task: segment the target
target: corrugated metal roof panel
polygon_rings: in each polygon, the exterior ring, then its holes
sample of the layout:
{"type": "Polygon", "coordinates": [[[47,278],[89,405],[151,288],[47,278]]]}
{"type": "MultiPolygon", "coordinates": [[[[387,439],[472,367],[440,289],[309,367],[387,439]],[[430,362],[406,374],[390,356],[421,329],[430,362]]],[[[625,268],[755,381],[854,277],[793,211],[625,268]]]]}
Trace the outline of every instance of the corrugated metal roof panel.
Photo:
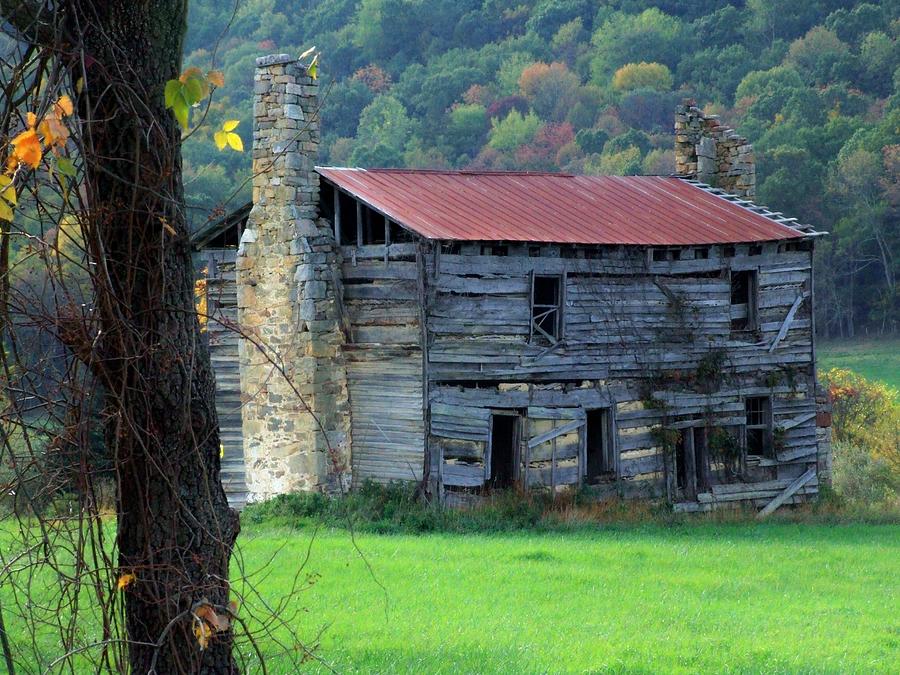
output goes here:
{"type": "Polygon", "coordinates": [[[751,242],[801,238],[805,233],[676,177],[640,176],[574,176],[569,174],[445,171],[392,169],[360,169],[320,167],[317,171],[329,181],[426,238],[445,240],[540,242],[583,244],[681,245],[751,242]]]}

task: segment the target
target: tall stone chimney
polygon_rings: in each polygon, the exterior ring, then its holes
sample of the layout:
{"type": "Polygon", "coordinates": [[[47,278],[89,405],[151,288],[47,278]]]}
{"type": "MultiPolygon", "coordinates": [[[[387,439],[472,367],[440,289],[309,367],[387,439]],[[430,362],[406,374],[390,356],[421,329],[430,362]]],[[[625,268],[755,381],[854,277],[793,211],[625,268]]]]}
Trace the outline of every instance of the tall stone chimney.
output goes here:
{"type": "Polygon", "coordinates": [[[298,491],[337,491],[350,483],[349,409],[346,374],[342,354],[343,336],[340,319],[340,259],[330,225],[318,216],[319,178],[314,169],[319,140],[317,84],[295,58],[285,54],[257,58],[254,82],[253,205],[237,257],[238,320],[240,328],[248,337],[241,339],[239,352],[241,377],[243,436],[249,501],[261,501],[277,494],[298,491]]]}
{"type": "Polygon", "coordinates": [[[675,162],[677,175],[698,180],[744,198],[753,199],[755,192],[755,160],[752,145],[729,128],[722,125],[716,115],[707,115],[691,101],[686,101],[677,107],[675,118],[675,162]]]}

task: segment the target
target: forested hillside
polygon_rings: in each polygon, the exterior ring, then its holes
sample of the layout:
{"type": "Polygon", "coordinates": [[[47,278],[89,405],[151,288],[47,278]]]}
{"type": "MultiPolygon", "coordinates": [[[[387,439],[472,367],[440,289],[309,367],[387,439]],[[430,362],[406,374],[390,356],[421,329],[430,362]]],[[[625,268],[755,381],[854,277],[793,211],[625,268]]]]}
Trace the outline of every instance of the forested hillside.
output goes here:
{"type": "Polygon", "coordinates": [[[759,174],[758,201],[833,233],[818,245],[817,329],[825,335],[850,335],[864,331],[897,330],[900,317],[900,49],[900,4],[893,2],[848,3],[835,0],[671,0],[655,3],[633,0],[241,0],[236,9],[214,0],[192,0],[186,65],[222,68],[227,79],[211,110],[211,123],[192,137],[185,148],[187,187],[197,223],[248,198],[249,153],[219,153],[209,137],[227,116],[241,118],[240,130],[249,144],[254,58],[266,52],[298,53],[315,44],[320,50],[323,103],[322,163],[341,165],[553,170],[593,174],[667,174],[673,170],[672,111],[679,100],[691,97],[755,143],[759,174]]]}

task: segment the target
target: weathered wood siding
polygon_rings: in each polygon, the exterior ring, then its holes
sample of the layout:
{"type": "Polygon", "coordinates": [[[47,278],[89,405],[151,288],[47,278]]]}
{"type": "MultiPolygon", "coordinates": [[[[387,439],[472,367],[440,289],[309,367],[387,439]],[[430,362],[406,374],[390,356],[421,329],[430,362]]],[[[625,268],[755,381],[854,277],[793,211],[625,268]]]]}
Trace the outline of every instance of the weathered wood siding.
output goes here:
{"type": "Polygon", "coordinates": [[[206,270],[207,288],[207,309],[209,316],[206,324],[209,348],[216,379],[216,404],[220,427],[220,437],[223,448],[222,468],[221,473],[224,487],[230,503],[234,506],[241,507],[247,502],[247,489],[245,480],[242,432],[240,383],[238,352],[238,338],[235,328],[237,324],[237,309],[235,263],[236,250],[232,249],[206,249],[199,254],[199,265],[206,270]]]}
{"type": "Polygon", "coordinates": [[[419,266],[415,244],[394,244],[386,250],[385,246],[343,247],[343,308],[348,339],[344,349],[346,361],[351,412],[351,431],[353,484],[358,485],[368,479],[384,482],[392,480],[421,480],[424,463],[424,384],[421,339],[419,266]]]}
{"type": "MultiPolygon", "coordinates": [[[[792,250],[773,244],[679,248],[676,259],[654,261],[651,251],[640,247],[508,247],[506,256],[482,255],[478,244],[465,244],[454,255],[434,249],[426,264],[428,386],[432,412],[429,446],[433,474],[441,476],[445,486],[472,487],[483,483],[485,450],[491,439],[484,423],[493,408],[518,408],[537,430],[542,423],[532,409],[552,392],[550,407],[576,410],[607,406],[614,412],[618,460],[617,475],[605,489],[628,495],[668,495],[676,502],[656,429],[706,425],[731,428],[742,435],[747,396],[770,396],[777,451],[773,458],[748,457],[740,472],[747,489],[716,489],[698,496],[698,503],[774,498],[782,482],[795,480],[816,463],[815,388],[811,324],[811,252],[792,250]],[[558,345],[530,338],[532,275],[565,275],[563,334],[558,345]],[[730,271],[757,271],[757,330],[732,331],[730,271]],[[595,392],[596,400],[585,401],[585,391],[595,392]]],[[[574,449],[583,440],[583,427],[565,438],[566,454],[555,462],[535,453],[523,438],[520,470],[530,484],[554,486],[579,482],[583,467],[572,468],[566,463],[576,459],[574,449]]],[[[817,487],[812,479],[787,500],[798,500],[817,487]]],[[[713,482],[722,478],[713,465],[713,482]]]]}

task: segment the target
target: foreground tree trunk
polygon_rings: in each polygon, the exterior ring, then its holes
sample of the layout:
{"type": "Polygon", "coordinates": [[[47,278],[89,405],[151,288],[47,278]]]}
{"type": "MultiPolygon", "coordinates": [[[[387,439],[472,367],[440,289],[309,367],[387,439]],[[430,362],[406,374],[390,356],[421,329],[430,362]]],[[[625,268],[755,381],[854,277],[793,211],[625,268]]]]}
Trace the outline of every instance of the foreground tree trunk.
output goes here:
{"type": "Polygon", "coordinates": [[[118,545],[121,573],[135,576],[123,589],[132,673],[234,672],[231,629],[214,632],[203,650],[196,632],[208,606],[219,616],[227,617],[229,560],[238,529],[237,515],[229,509],[219,476],[219,433],[214,401],[214,379],[194,308],[192,263],[183,201],[179,126],[164,105],[164,83],[179,76],[187,10],[187,0],[69,0],[65,2],[0,0],[1,13],[31,42],[54,50],[71,71],[73,83],[81,79],[77,100],[88,212],[84,217],[85,241],[94,264],[95,331],[72,329],[65,337],[76,354],[87,362],[105,387],[109,448],[116,460],[118,491],[118,545]]]}

